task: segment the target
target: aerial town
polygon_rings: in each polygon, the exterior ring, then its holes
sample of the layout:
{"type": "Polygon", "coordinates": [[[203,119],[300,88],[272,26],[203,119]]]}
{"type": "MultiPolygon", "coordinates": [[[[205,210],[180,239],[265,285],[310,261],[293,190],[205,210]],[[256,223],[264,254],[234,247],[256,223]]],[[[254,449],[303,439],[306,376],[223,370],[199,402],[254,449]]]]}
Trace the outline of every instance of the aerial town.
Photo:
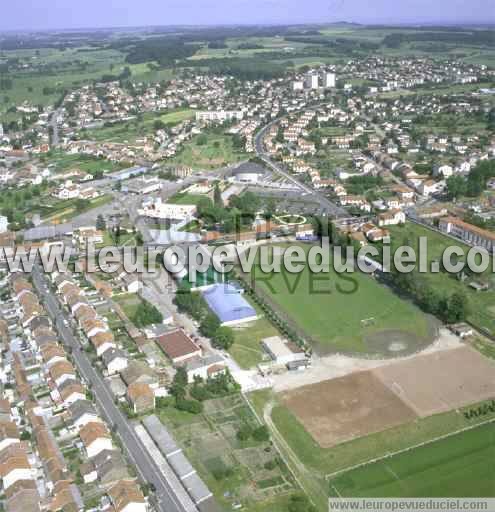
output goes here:
{"type": "Polygon", "coordinates": [[[495,354],[495,77],[494,31],[480,28],[462,32],[337,24],[326,26],[202,29],[164,33],[152,31],[0,34],[0,509],[9,512],[225,512],[324,512],[329,499],[347,497],[494,496],[495,354]],[[267,248],[273,259],[295,248],[304,256],[325,239],[332,247],[365,251],[372,271],[316,273],[303,264],[301,272],[264,273],[257,258],[249,271],[238,262],[226,273],[211,265],[201,272],[171,269],[169,249],[177,246],[210,257],[218,247],[247,256],[251,249],[267,248]],[[385,249],[420,248],[427,244],[425,270],[387,272],[385,249]],[[491,263],[483,272],[464,265],[449,273],[443,255],[452,245],[462,248],[461,265],[470,261],[470,249],[491,263]],[[147,254],[145,271],[131,271],[121,262],[100,262],[110,246],[127,257],[153,250],[155,261],[147,254]],[[67,251],[67,268],[44,269],[45,257],[67,251]]]}

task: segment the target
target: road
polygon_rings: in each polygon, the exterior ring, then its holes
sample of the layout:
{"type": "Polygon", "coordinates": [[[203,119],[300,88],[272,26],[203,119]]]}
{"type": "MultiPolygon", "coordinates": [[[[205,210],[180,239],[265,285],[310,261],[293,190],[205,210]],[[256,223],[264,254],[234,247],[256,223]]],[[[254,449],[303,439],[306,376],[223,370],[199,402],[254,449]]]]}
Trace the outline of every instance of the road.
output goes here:
{"type": "Polygon", "coordinates": [[[86,353],[82,350],[79,342],[68,325],[70,319],[68,314],[61,308],[58,300],[48,288],[40,267],[35,266],[32,273],[33,281],[43,301],[50,316],[54,322],[64,345],[72,349],[72,356],[80,373],[86,382],[90,386],[103,417],[119,436],[125,449],[143,481],[154,485],[156,501],[155,506],[159,512],[185,512],[185,508],[178,500],[173,489],[165,478],[137,435],[131,423],[114,402],[114,398],[100,374],[93,366],[86,353]]]}
{"type": "Polygon", "coordinates": [[[58,122],[57,121],[59,116],[61,115],[62,111],[61,109],[56,109],[51,116],[49,121],[49,125],[52,129],[51,146],[54,147],[58,146],[59,142],[58,122]]]}
{"type": "Polygon", "coordinates": [[[255,140],[255,147],[257,155],[260,158],[274,171],[285,178],[292,183],[296,185],[303,191],[312,196],[317,200],[327,216],[335,218],[344,218],[350,216],[346,210],[332,202],[322,194],[315,190],[313,188],[302,183],[289,173],[285,169],[280,163],[272,160],[264,150],[263,144],[263,140],[267,132],[274,124],[279,122],[283,118],[278,118],[264,126],[257,134],[255,140]]]}

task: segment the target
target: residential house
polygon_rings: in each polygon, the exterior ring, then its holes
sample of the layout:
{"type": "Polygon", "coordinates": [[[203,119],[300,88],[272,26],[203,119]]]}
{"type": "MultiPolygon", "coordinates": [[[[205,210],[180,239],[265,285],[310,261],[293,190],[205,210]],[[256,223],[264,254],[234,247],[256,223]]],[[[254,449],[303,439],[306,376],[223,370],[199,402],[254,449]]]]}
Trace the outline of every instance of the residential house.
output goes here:
{"type": "Polygon", "coordinates": [[[75,429],[78,431],[84,426],[89,423],[94,422],[101,421],[97,413],[95,408],[91,402],[87,400],[78,400],[70,405],[68,408],[70,416],[72,420],[75,429]]]}
{"type": "Polygon", "coordinates": [[[402,210],[398,209],[393,209],[378,215],[378,226],[380,227],[392,225],[404,224],[406,219],[406,215],[402,210]]]}
{"type": "Polygon", "coordinates": [[[155,409],[155,396],[153,391],[149,385],[144,383],[134,382],[127,388],[127,397],[134,413],[139,414],[155,409]]]}
{"type": "Polygon", "coordinates": [[[128,363],[128,359],[124,352],[119,349],[111,348],[102,353],[102,359],[108,371],[109,375],[119,373],[127,367],[128,363]]]}
{"type": "Polygon", "coordinates": [[[109,489],[108,494],[114,507],[116,512],[146,512],[146,505],[144,497],[139,487],[135,481],[131,480],[121,480],[109,489]]]}
{"type": "Polygon", "coordinates": [[[491,252],[495,247],[495,233],[478,227],[454,217],[446,217],[439,220],[439,229],[444,232],[452,235],[476,247],[482,247],[491,252]]]}
{"type": "Polygon", "coordinates": [[[85,448],[88,458],[91,458],[97,455],[104,450],[112,450],[113,447],[111,435],[106,426],[102,422],[98,421],[99,422],[89,422],[80,429],[79,434],[85,448]]]}

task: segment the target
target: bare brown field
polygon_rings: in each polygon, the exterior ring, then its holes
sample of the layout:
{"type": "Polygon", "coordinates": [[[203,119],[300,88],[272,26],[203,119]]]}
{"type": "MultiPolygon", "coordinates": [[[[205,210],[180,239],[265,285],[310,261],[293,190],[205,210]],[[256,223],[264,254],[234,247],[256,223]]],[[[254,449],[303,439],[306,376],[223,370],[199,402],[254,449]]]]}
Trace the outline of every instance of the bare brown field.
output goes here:
{"type": "Polygon", "coordinates": [[[416,413],[398,397],[370,371],[365,371],[299,388],[282,394],[282,400],[293,413],[322,448],[328,448],[347,441],[409,422],[417,418],[416,413]]]}
{"type": "Polygon", "coordinates": [[[495,363],[468,346],[419,356],[372,370],[375,376],[392,391],[420,417],[424,417],[447,411],[495,397],[495,363]]]}

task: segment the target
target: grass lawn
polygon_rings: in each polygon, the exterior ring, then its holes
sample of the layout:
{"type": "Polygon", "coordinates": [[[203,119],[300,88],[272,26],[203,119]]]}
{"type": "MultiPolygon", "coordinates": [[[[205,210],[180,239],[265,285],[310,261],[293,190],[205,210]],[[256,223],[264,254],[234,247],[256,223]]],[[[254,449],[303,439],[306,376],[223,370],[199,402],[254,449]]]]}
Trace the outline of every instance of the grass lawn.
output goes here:
{"type": "Polygon", "coordinates": [[[84,203],[80,203],[84,206],[79,206],[78,199],[59,200],[50,207],[46,207],[42,212],[43,221],[59,222],[60,223],[68,221],[74,217],[90,210],[107,204],[113,201],[113,195],[107,194],[90,200],[84,203]]]}
{"type": "Polygon", "coordinates": [[[136,139],[152,135],[156,132],[155,122],[160,121],[165,124],[171,126],[175,125],[185,120],[193,118],[195,114],[193,110],[189,109],[180,109],[159,113],[145,113],[140,116],[125,122],[119,122],[99,128],[90,129],[85,136],[91,140],[111,142],[125,142],[134,143],[136,139]]]}
{"type": "Polygon", "coordinates": [[[40,159],[44,164],[48,165],[53,164],[55,173],[62,173],[69,170],[78,169],[90,173],[101,170],[105,173],[117,171],[126,167],[125,164],[113,162],[88,155],[71,155],[59,150],[55,150],[41,156],[40,159]]]}
{"type": "Polygon", "coordinates": [[[279,334],[275,327],[265,318],[260,318],[254,322],[250,323],[244,327],[234,328],[235,341],[229,351],[230,355],[232,356],[242,369],[249,369],[254,367],[263,361],[263,357],[265,353],[261,347],[260,341],[266,337],[275,336],[279,334]]]}
{"type": "Polygon", "coordinates": [[[127,317],[132,321],[136,313],[137,309],[142,302],[142,300],[138,294],[131,293],[116,295],[112,298],[116,303],[120,305],[127,317]]]}
{"type": "Polygon", "coordinates": [[[396,456],[346,473],[330,482],[330,491],[333,496],[366,497],[495,497],[495,424],[489,424],[396,456]]]}
{"type": "MultiPolygon", "coordinates": [[[[424,339],[428,338],[430,329],[428,318],[415,306],[399,298],[389,289],[377,283],[373,278],[359,272],[344,275],[335,273],[330,265],[330,273],[313,274],[307,266],[302,273],[291,274],[284,270],[282,264],[282,271],[278,273],[262,274],[258,265],[250,272],[259,290],[283,312],[288,320],[300,327],[317,344],[319,351],[343,351],[364,353],[375,350],[367,343],[367,336],[375,335],[386,330],[400,331],[424,339]],[[370,325],[363,325],[362,320],[374,318],[370,325]]],[[[302,245],[305,251],[309,250],[309,245],[302,245]]]]}
{"type": "Polygon", "coordinates": [[[195,111],[191,109],[184,109],[182,110],[178,110],[167,113],[159,116],[158,119],[164,123],[170,125],[177,124],[185,120],[194,118],[195,114],[195,111]]]}
{"type": "Polygon", "coordinates": [[[206,133],[206,143],[200,144],[204,138],[203,134],[193,137],[189,142],[184,145],[179,153],[167,161],[170,163],[188,166],[197,169],[212,169],[228,165],[229,164],[241,161],[248,157],[245,153],[237,151],[233,146],[232,138],[227,135],[206,133]]]}
{"type": "MultiPolygon", "coordinates": [[[[429,282],[438,291],[448,295],[458,291],[465,293],[469,302],[469,311],[468,320],[478,327],[486,329],[491,333],[495,333],[495,281],[492,273],[488,271],[481,277],[492,283],[489,291],[477,292],[468,286],[469,282],[478,278],[467,279],[466,283],[460,282],[455,276],[442,272],[424,274],[429,282]]],[[[459,241],[455,241],[437,232],[413,223],[406,223],[405,226],[390,226],[392,251],[400,245],[409,244],[414,248],[418,247],[418,237],[425,236],[428,240],[428,262],[441,261],[441,256],[446,248],[455,245],[463,248],[467,252],[470,248],[459,241]]]]}
{"type": "Polygon", "coordinates": [[[197,205],[200,201],[204,199],[205,195],[194,194],[182,193],[178,193],[168,198],[167,202],[172,204],[191,205],[197,205]]]}
{"type": "Polygon", "coordinates": [[[97,248],[101,248],[105,247],[114,246],[122,247],[125,246],[132,247],[136,245],[135,235],[132,231],[127,232],[123,230],[122,231],[117,245],[116,240],[108,230],[105,230],[103,236],[103,242],[99,244],[95,244],[97,248]]]}

